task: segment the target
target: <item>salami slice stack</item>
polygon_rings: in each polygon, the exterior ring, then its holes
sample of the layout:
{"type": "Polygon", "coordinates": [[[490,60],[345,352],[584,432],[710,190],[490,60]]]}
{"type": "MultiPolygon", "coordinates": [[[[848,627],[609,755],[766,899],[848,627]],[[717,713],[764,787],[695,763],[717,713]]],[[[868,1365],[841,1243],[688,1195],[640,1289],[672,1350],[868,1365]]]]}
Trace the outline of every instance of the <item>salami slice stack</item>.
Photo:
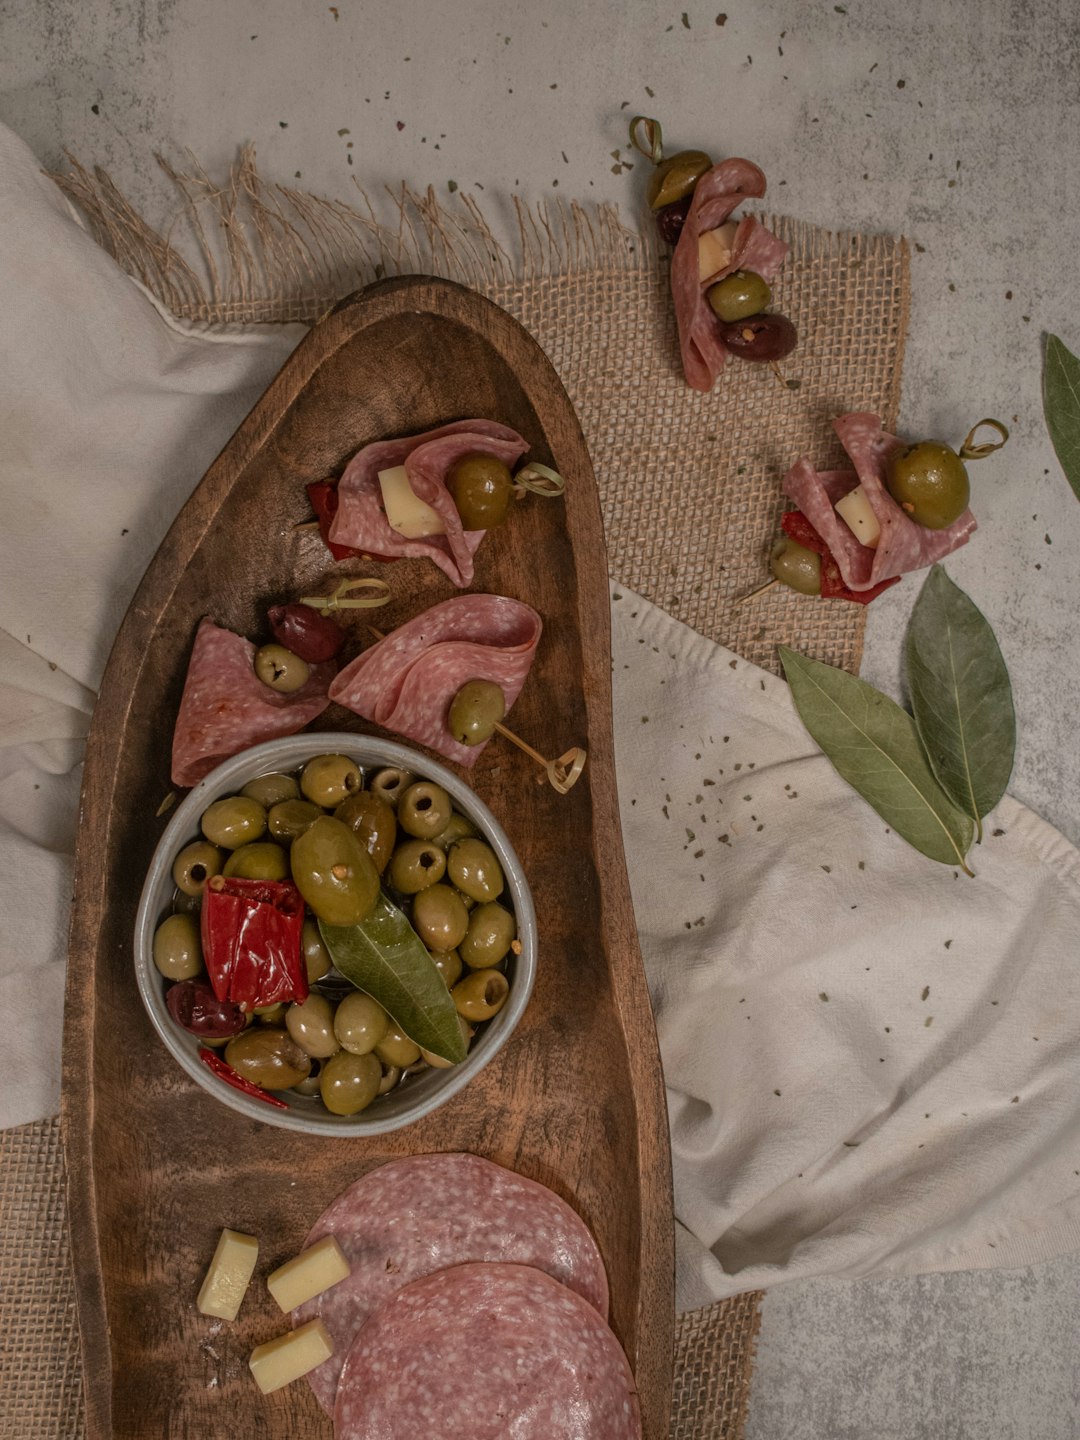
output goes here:
{"type": "Polygon", "coordinates": [[[744,159],[732,158],[715,165],[699,180],[672,259],[671,280],[685,380],[693,388],[708,392],[725,364],[728,351],[719,334],[717,321],[705,297],[706,289],[737,269],[750,270],[770,282],[779,270],[790,247],[753,217],[740,219],[728,265],[702,280],[699,268],[699,236],[724,224],[742,202],[765,195],[766,179],[759,167],[744,159]]]}
{"type": "Polygon", "coordinates": [[[524,685],[543,629],[540,615],[528,605],[506,597],[478,593],[453,598],[428,609],[364,652],[341,671],[330,687],[330,698],[376,724],[423,745],[464,766],[472,766],[485,746],[467,747],[455,741],[447,726],[448,707],[456,694],[470,679],[490,680],[501,687],[508,711],[524,685]]]}
{"type": "Polygon", "coordinates": [[[462,420],[418,435],[368,444],[351,459],[337,486],[337,508],[329,529],[330,544],[385,558],[419,557],[431,559],[459,589],[472,583],[474,554],[486,531],[465,531],[445,481],[449,470],[463,456],[480,453],[498,458],[510,467],[528,450],[528,443],[513,429],[487,419],[462,420]],[[413,492],[439,514],[446,533],[419,539],[407,539],[389,525],[383,505],[378,472],[404,465],[413,492]]]}
{"type": "Polygon", "coordinates": [[[384,1303],[360,1331],[347,1360],[338,1389],[334,1413],[336,1440],[401,1440],[438,1435],[453,1440],[638,1440],[641,1434],[636,1388],[626,1358],[603,1318],[583,1299],[539,1270],[515,1264],[466,1264],[437,1272],[409,1284],[384,1303]]]}
{"type": "Polygon", "coordinates": [[[329,702],[328,690],[336,668],[332,661],[313,665],[308,679],[301,689],[290,693],[275,691],[258,679],[253,667],[256,648],[250,641],[204,618],[198,628],[174,731],[171,772],[174,785],[191,787],[226,759],[255,744],[299,732],[326,709],[329,702]]]}
{"type": "MultiPolygon", "coordinates": [[[[353,1266],[349,1277],[292,1313],[294,1326],[320,1317],[335,1342],[334,1355],[307,1377],[317,1398],[327,1413],[334,1413],[339,1378],[350,1349],[370,1318],[403,1287],[435,1272],[451,1273],[474,1264],[496,1269],[531,1267],[529,1274],[542,1272],[554,1289],[571,1295],[606,1331],[608,1288],[603,1264],[593,1236],[574,1210],[547,1188],[473,1154],[453,1153],[414,1156],[390,1162],[370,1172],[344,1191],[322,1215],[307,1238],[307,1246],[333,1234],[353,1266]]],[[[415,1434],[440,1433],[437,1427],[420,1427],[415,1434]]],[[[344,1435],[367,1433],[345,1429],[344,1435]]]]}
{"type": "Polygon", "coordinates": [[[838,565],[845,584],[853,591],[866,591],[886,581],[938,562],[966,543],[977,527],[970,508],[946,528],[936,530],[917,524],[890,495],[885,482],[886,464],[893,451],[902,447],[903,442],[885,430],[879,417],[869,413],[854,413],[838,417],[833,426],[856,469],[818,472],[807,458],[801,458],[786,475],[783,488],[829,548],[838,565]],[[880,539],[876,549],[862,545],[833,508],[837,502],[860,484],[880,526],[880,539]]]}

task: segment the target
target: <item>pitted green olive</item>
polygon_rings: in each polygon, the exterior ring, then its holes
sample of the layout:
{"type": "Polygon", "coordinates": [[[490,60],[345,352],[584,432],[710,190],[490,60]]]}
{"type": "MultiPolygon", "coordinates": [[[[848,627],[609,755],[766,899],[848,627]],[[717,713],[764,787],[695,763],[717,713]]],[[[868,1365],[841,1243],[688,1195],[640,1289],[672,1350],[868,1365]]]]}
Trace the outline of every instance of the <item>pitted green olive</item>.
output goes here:
{"type": "Polygon", "coordinates": [[[167,980],[176,981],[192,979],[203,972],[203,960],[198,917],[183,913],[175,913],[166,917],[155,931],[152,947],[152,954],[155,967],[167,980]]]}
{"type": "Polygon", "coordinates": [[[773,548],[770,559],[770,568],[775,579],[800,593],[808,595],[821,595],[821,556],[785,535],[779,538],[773,548]]]}
{"type": "Polygon", "coordinates": [[[254,668],[256,676],[268,687],[281,693],[293,693],[303,688],[310,677],[310,668],[306,661],[280,644],[271,643],[258,648],[254,658],[254,668]]]}
{"type": "Polygon", "coordinates": [[[363,781],[360,769],[354,761],[343,755],[328,754],[315,757],[306,763],[301,775],[300,786],[304,798],[325,809],[331,809],[337,806],[349,795],[361,789],[363,781]]]}
{"type": "Polygon", "coordinates": [[[647,195],[650,208],[655,212],[692,194],[698,182],[712,167],[712,160],[704,151],[686,150],[673,155],[656,166],[649,179],[647,195]]]}
{"type": "Polygon", "coordinates": [[[221,871],[223,858],[220,848],[206,841],[194,841],[180,851],[173,863],[172,876],[177,887],[187,896],[201,896],[208,880],[221,871]]]}
{"type": "Polygon", "coordinates": [[[452,812],[450,797],[444,788],[430,781],[421,781],[411,785],[402,795],[397,806],[397,822],[406,833],[416,838],[427,840],[444,830],[450,820],[452,812]]]}
{"type": "Polygon", "coordinates": [[[387,767],[376,773],[370,783],[370,790],[392,807],[396,807],[401,794],[412,784],[415,777],[411,772],[393,767],[387,767]]]}
{"type": "Polygon", "coordinates": [[[281,881],[289,878],[289,862],[284,850],[279,845],[266,841],[259,841],[242,846],[232,852],[226,861],[222,872],[225,876],[270,881],[281,881]]]}
{"type": "Polygon", "coordinates": [[[290,1005],[285,1015],[285,1025],[291,1037],[309,1056],[324,1060],[342,1048],[334,1030],[335,1013],[328,999],[317,992],[311,992],[304,1002],[290,1005]]]}
{"type": "Polygon", "coordinates": [[[256,801],[268,810],[274,806],[285,801],[298,799],[300,794],[297,781],[293,776],[275,772],[256,777],[242,787],[241,794],[256,801]]]}
{"type": "Polygon", "coordinates": [[[491,680],[475,679],[467,682],[455,695],[448,712],[448,727],[453,738],[461,744],[471,746],[482,744],[495,733],[495,726],[503,720],[505,713],[505,696],[502,688],[491,680]]]}
{"type": "Polygon", "coordinates": [[[392,1023],[386,1032],[374,1047],[374,1053],[384,1064],[397,1066],[406,1069],[420,1059],[420,1048],[399,1027],[392,1023]]]}
{"type": "Polygon", "coordinates": [[[504,889],[504,878],[501,866],[493,850],[485,841],[471,837],[460,840],[451,846],[447,855],[447,872],[454,885],[467,896],[479,902],[493,901],[504,889]]]}
{"type": "Polygon", "coordinates": [[[356,1114],[367,1108],[378,1095],[383,1078],[382,1066],[374,1055],[355,1055],[343,1049],[323,1062],[320,1077],[320,1094],[324,1105],[331,1114],[346,1116],[356,1114]]]}
{"type": "Polygon", "coordinates": [[[885,471],[886,486],[893,498],[915,523],[934,530],[947,528],[967,510],[970,497],[969,477],[963,461],[949,446],[937,441],[924,441],[917,444],[896,448],[887,459],[885,471]]]}
{"type": "Polygon", "coordinates": [[[212,844],[224,849],[233,850],[259,839],[266,829],[267,819],[266,810],[257,802],[241,794],[222,798],[211,803],[201,817],[201,827],[205,836],[212,844]]]}
{"type": "Polygon", "coordinates": [[[333,1033],[341,1048],[359,1056],[373,1051],[389,1030],[391,1022],[387,1013],[372,997],[363,992],[356,991],[346,995],[339,1004],[333,1018],[333,1033]]]}
{"type": "Polygon", "coordinates": [[[410,839],[399,846],[391,858],[388,875],[391,886],[402,894],[413,895],[440,881],[447,868],[447,856],[434,842],[410,839]]]}
{"type": "Polygon", "coordinates": [[[442,952],[454,950],[464,938],[469,925],[469,914],[458,893],[447,884],[435,884],[417,893],[413,903],[411,919],[413,927],[428,950],[442,952]]]}
{"type": "Polygon", "coordinates": [[[463,527],[466,531],[486,530],[501,525],[506,519],[513,492],[513,482],[510,470],[504,462],[493,456],[481,453],[471,453],[462,457],[451,466],[446,479],[447,487],[458,511],[463,527]]]}
{"type": "Polygon", "coordinates": [[[516,922],[513,914],[497,903],[492,902],[479,905],[471,912],[467,934],[458,948],[462,959],[470,968],[477,969],[497,965],[503,960],[510,949],[516,934],[516,922]]]}
{"type": "Polygon", "coordinates": [[[468,974],[454,986],[451,994],[459,1015],[468,1021],[479,1022],[489,1020],[501,1010],[509,994],[509,983],[505,975],[499,970],[483,969],[468,974]]]}
{"type": "Polygon", "coordinates": [[[764,312],[772,300],[771,289],[765,280],[755,272],[737,270],[710,286],[706,293],[706,298],[713,311],[723,322],[734,322],[764,312]]]}

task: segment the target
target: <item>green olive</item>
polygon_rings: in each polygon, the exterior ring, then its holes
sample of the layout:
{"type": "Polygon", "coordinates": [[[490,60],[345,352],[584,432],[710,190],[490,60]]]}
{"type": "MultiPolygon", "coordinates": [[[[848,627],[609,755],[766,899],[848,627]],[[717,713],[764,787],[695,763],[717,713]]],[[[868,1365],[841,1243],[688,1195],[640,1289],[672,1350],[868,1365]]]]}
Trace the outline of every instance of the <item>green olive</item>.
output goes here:
{"type": "Polygon", "coordinates": [[[300,794],[298,783],[293,776],[281,773],[271,773],[254,778],[242,787],[241,794],[255,800],[267,810],[285,801],[298,799],[300,794]]]}
{"type": "Polygon", "coordinates": [[[397,805],[400,795],[412,784],[415,777],[411,772],[393,767],[388,767],[377,772],[370,782],[370,790],[393,808],[397,805]]]}
{"type": "Polygon", "coordinates": [[[281,693],[293,693],[303,688],[310,677],[310,668],[307,662],[280,644],[270,643],[259,648],[255,653],[254,668],[256,676],[270,688],[281,693]]]}
{"type": "Polygon", "coordinates": [[[291,1088],[293,1092],[306,1097],[313,1097],[320,1093],[321,1062],[313,1059],[311,1069],[307,1077],[291,1088]]]}
{"type": "Polygon", "coordinates": [[[468,1021],[478,1022],[490,1019],[501,1010],[509,994],[509,981],[500,970],[483,969],[467,974],[453,989],[451,994],[459,1014],[468,1021]]]}
{"type": "Polygon", "coordinates": [[[225,849],[233,850],[259,839],[266,829],[267,815],[261,804],[247,797],[236,795],[214,801],[203,813],[200,824],[204,834],[211,843],[225,849]]]}
{"type": "Polygon", "coordinates": [[[496,724],[503,720],[505,713],[505,695],[498,685],[489,680],[475,679],[467,682],[455,695],[448,712],[448,727],[453,738],[461,744],[471,746],[482,744],[494,734],[496,724]]]}
{"type": "Polygon", "coordinates": [[[458,893],[447,884],[435,884],[416,894],[412,908],[411,923],[427,949],[442,952],[454,950],[464,938],[469,925],[469,914],[458,893]]]}
{"type": "Polygon", "coordinates": [[[916,524],[935,530],[947,528],[967,510],[970,497],[970,484],[965,464],[950,447],[938,441],[924,441],[914,445],[897,447],[886,461],[885,478],[887,487],[893,498],[916,524]]]}
{"type": "Polygon", "coordinates": [[[302,949],[309,984],[313,984],[325,977],[332,968],[332,959],[322,939],[316,920],[309,918],[304,921],[302,933],[302,949]]]}
{"type": "Polygon", "coordinates": [[[431,837],[432,842],[445,851],[454,841],[470,836],[475,836],[477,832],[475,825],[462,814],[455,811],[444,829],[436,835],[431,837]]]}
{"type": "Polygon", "coordinates": [[[167,916],[158,927],[153,938],[152,953],[154,965],[164,977],[172,981],[192,979],[203,971],[203,959],[198,918],[189,914],[180,913],[167,916]]]}
{"type": "Polygon", "coordinates": [[[402,1075],[402,1071],[400,1067],[392,1065],[382,1065],[382,1077],[378,1089],[378,1094],[383,1095],[388,1093],[398,1085],[402,1075]]]}
{"type": "Polygon", "coordinates": [[[459,947],[460,956],[471,969],[487,968],[499,964],[509,951],[516,934],[516,924],[514,916],[502,906],[492,902],[479,905],[470,913],[468,932],[459,947]]]}
{"type": "Polygon", "coordinates": [[[334,816],[350,827],[368,851],[380,875],[385,870],[393,850],[397,835],[397,823],[394,811],[386,801],[372,791],[360,790],[350,795],[337,806],[334,816]]]}
{"type": "Polygon", "coordinates": [[[346,995],[339,1004],[333,1018],[333,1033],[340,1047],[353,1054],[364,1055],[373,1051],[389,1030],[391,1022],[387,1012],[370,996],[363,992],[355,991],[346,995]]]}
{"type": "Polygon", "coordinates": [[[466,895],[479,902],[494,900],[504,889],[504,877],[498,858],[487,843],[477,838],[467,838],[457,842],[451,846],[447,856],[447,871],[455,886],[466,895]]]}
{"type": "Polygon", "coordinates": [[[512,474],[505,463],[495,457],[481,453],[471,453],[462,457],[452,465],[447,474],[446,483],[466,531],[484,530],[501,525],[506,519],[513,491],[512,474]]]}
{"type": "Polygon", "coordinates": [[[309,801],[326,809],[331,809],[339,805],[348,795],[362,789],[362,775],[356,763],[347,757],[339,755],[321,755],[310,760],[301,772],[300,787],[303,794],[309,801]]]}
{"type": "Polygon", "coordinates": [[[442,831],[449,822],[452,812],[450,797],[444,788],[432,782],[422,781],[410,786],[401,796],[397,810],[397,822],[407,834],[426,841],[442,831]]]}
{"type": "Polygon", "coordinates": [[[456,949],[444,952],[438,951],[431,951],[429,956],[449,989],[453,986],[460,977],[463,969],[463,963],[456,949]]]}
{"type": "Polygon", "coordinates": [[[258,1026],[246,1030],[230,1040],[225,1050],[225,1059],[240,1075],[266,1090],[287,1090],[301,1082],[310,1073],[311,1059],[295,1042],[285,1029],[258,1026]]]}
{"type": "Polygon", "coordinates": [[[776,580],[802,594],[819,596],[821,592],[821,556],[787,536],[782,536],[774,545],[770,559],[770,569],[776,580]]]}
{"type": "Polygon", "coordinates": [[[201,911],[201,893],[197,895],[188,894],[177,888],[173,894],[171,904],[174,911],[198,916],[201,911]]]}
{"type": "Polygon", "coordinates": [[[684,198],[692,193],[697,183],[712,167],[712,160],[706,153],[696,150],[681,151],[657,164],[649,179],[647,195],[650,208],[657,211],[684,198]]]}
{"type": "Polygon", "coordinates": [[[347,926],[360,923],[371,911],[379,894],[379,875],[370,856],[352,830],[339,820],[324,814],[293,842],[291,857],[292,878],[308,905],[318,918],[331,925],[347,926]]]}
{"type": "MultiPolygon", "coordinates": [[[[427,1066],[438,1069],[450,1068],[456,1063],[425,1049],[421,1048],[420,1053],[422,1059],[427,1066]]],[[[474,1031],[464,1016],[459,1013],[458,1020],[467,1049],[471,1041],[474,1031]]]]}
{"type": "Polygon", "coordinates": [[[323,813],[318,806],[307,800],[293,799],[280,802],[273,806],[268,815],[268,827],[271,835],[283,844],[290,845],[312,825],[323,813]]]}
{"type": "Polygon", "coordinates": [[[354,1115],[367,1108],[378,1095],[383,1077],[382,1066],[374,1055],[356,1055],[342,1049],[324,1062],[320,1075],[320,1094],[325,1108],[332,1114],[343,1116],[354,1115]]]}
{"type": "Polygon", "coordinates": [[[279,845],[265,841],[261,841],[242,846],[232,852],[224,865],[223,874],[228,877],[236,876],[242,878],[273,881],[281,881],[289,878],[289,863],[285,852],[279,845]]]}
{"type": "Polygon", "coordinates": [[[374,1048],[374,1053],[384,1064],[397,1066],[404,1069],[413,1064],[420,1058],[420,1049],[399,1027],[392,1023],[374,1048]]]}
{"type": "Polygon", "coordinates": [[[341,1046],[334,1029],[334,1011],[328,999],[322,994],[311,992],[303,1003],[290,1005],[285,1016],[285,1024],[289,1034],[305,1053],[314,1058],[325,1059],[335,1053],[341,1046]]]}
{"type": "Polygon", "coordinates": [[[736,270],[711,286],[706,293],[706,298],[714,313],[724,322],[734,322],[763,312],[772,301],[771,288],[761,276],[751,271],[736,270]]]}
{"type": "Polygon", "coordinates": [[[391,886],[402,894],[416,894],[441,880],[447,868],[447,856],[434,842],[410,839],[398,847],[391,858],[388,875],[391,886]]]}
{"type": "Polygon", "coordinates": [[[257,1007],[252,1011],[259,1024],[279,1027],[285,1023],[287,1007],[283,1001],[266,1007],[257,1007]]]}
{"type": "Polygon", "coordinates": [[[220,849],[206,841],[195,841],[184,847],[173,862],[172,877],[177,887],[187,896],[201,896],[208,879],[221,872],[223,858],[220,849]]]}

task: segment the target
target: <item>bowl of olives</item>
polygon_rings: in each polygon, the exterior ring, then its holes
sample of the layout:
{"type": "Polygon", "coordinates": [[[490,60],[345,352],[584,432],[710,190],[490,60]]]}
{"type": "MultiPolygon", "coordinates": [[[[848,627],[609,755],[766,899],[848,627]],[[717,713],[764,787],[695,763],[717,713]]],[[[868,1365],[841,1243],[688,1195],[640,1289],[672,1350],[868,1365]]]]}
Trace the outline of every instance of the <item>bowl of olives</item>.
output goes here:
{"type": "Polygon", "coordinates": [[[203,1089],[244,1116],[303,1133],[337,1136],[374,1135],[398,1129],[429,1114],[468,1084],[506,1042],[528,1004],[536,969],[536,919],[527,879],[505,832],[470,787],[439,763],[395,742],[349,733],[300,734],[251,748],[226,761],[194,787],[176,811],[156,848],[139,903],[135,936],[135,976],[149,1017],[170,1054],[203,1089]]]}

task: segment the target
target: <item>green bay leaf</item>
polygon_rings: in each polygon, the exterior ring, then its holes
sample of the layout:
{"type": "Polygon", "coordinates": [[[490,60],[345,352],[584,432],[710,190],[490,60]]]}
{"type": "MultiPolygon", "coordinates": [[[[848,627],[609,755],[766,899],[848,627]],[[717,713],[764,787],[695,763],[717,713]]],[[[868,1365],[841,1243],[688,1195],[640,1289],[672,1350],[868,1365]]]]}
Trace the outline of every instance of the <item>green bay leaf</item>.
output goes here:
{"type": "Polygon", "coordinates": [[[796,708],[808,731],[840,774],[903,839],[929,858],[966,869],[966,855],[974,834],[974,821],[954,805],[936,780],[921,747],[913,718],[892,700],[859,678],[780,646],[780,654],[796,708]]]}
{"type": "Polygon", "coordinates": [[[981,820],[1002,798],[1011,776],[1015,746],[1015,716],[1009,674],[991,626],[967,595],[955,585],[940,566],[935,564],[924,583],[910,619],[905,646],[908,679],[916,728],[935,776],[950,798],[977,821],[981,839],[981,820]]]}
{"type": "Polygon", "coordinates": [[[420,939],[402,912],[381,892],[373,910],[358,926],[333,926],[319,920],[319,931],[337,969],[356,987],[373,997],[389,1014],[406,1035],[422,1048],[454,1064],[465,1060],[468,1048],[455,1006],[448,989],[420,939]]]}
{"type": "Polygon", "coordinates": [[[1054,449],[1063,471],[1076,496],[1080,500],[1080,361],[1055,334],[1047,337],[1043,374],[1043,399],[1045,420],[1054,449]]]}

